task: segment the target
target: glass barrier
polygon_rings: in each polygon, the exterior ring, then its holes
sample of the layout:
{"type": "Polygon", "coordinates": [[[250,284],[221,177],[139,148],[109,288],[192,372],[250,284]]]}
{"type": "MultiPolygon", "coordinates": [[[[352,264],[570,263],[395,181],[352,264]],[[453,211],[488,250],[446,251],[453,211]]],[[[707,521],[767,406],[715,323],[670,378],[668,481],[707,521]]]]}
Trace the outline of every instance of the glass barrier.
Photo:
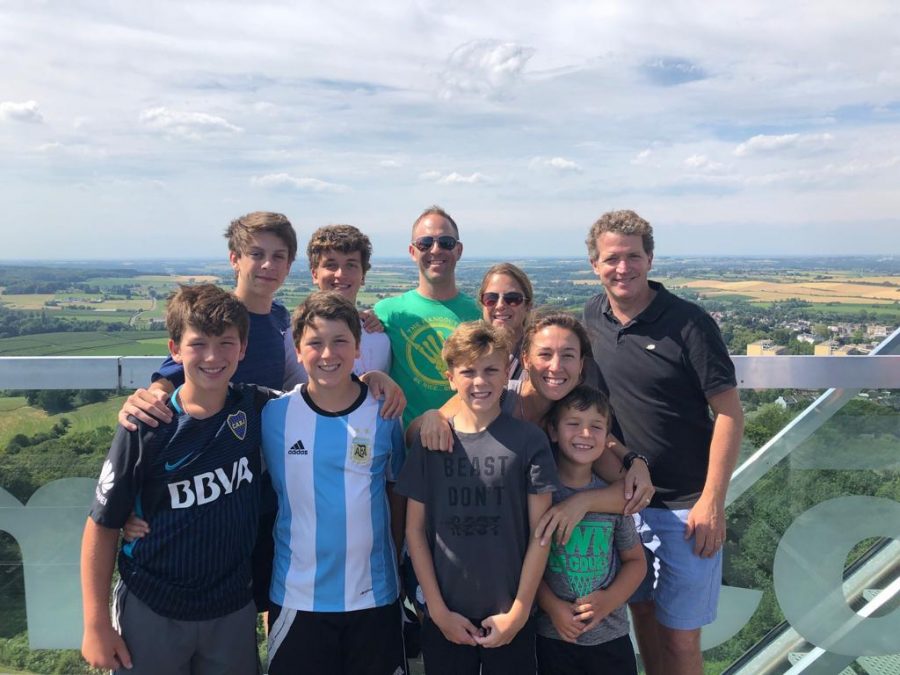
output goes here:
{"type": "MultiPolygon", "coordinates": [[[[764,389],[754,388],[741,390],[747,421],[741,464],[732,484],[719,619],[702,634],[708,673],[889,673],[900,667],[898,592],[900,569],[900,389],[764,389]]],[[[80,659],[81,619],[78,563],[81,532],[122,399],[113,392],[93,389],[51,390],[3,391],[0,397],[0,671],[91,673],[80,659]]],[[[144,381],[145,373],[119,365],[116,376],[129,372],[127,383],[144,381]]],[[[105,374],[96,376],[82,381],[106,383],[105,374]]]]}

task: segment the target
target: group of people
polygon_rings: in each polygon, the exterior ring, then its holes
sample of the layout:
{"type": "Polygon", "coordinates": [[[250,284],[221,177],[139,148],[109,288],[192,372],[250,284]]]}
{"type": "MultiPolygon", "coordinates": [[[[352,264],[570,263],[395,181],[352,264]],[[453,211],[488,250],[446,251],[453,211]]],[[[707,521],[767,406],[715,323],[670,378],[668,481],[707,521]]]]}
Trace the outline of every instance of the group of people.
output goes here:
{"type": "Polygon", "coordinates": [[[315,291],[292,314],[274,299],[297,254],[296,232],[284,215],[258,211],[233,221],[226,232],[236,282],[233,294],[209,284],[179,288],[170,299],[166,316],[170,354],[149,385],[129,397],[98,483],[83,539],[84,656],[92,666],[141,673],[257,673],[256,612],[267,612],[268,673],[407,673],[402,626],[403,604],[418,613],[426,673],[637,673],[625,604],[630,606],[645,670],[649,675],[701,673],[700,628],[714,620],[721,577],[725,493],[739,449],[743,421],[733,366],[715,322],[701,309],[648,280],[654,254],[652,227],[631,210],[606,213],[589,229],[588,257],[604,291],[586,304],[583,323],[568,313],[535,309],[531,281],[517,266],[503,262],[487,270],[476,299],[459,292],[454,269],[463,251],[458,225],[446,211],[431,206],[414,221],[408,253],[419,269],[417,288],[358,312],[355,300],[370,267],[371,242],[352,225],[323,226],[312,235],[306,250],[315,291]],[[117,559],[119,576],[110,610],[110,587],[117,559]]]}

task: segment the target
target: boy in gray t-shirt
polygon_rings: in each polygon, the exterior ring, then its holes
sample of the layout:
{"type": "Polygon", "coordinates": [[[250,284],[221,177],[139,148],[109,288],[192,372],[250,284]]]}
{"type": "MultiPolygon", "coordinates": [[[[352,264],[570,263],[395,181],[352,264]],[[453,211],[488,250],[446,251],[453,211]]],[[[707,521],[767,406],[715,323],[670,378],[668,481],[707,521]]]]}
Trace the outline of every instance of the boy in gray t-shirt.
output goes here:
{"type": "Polygon", "coordinates": [[[394,490],[408,497],[406,530],[409,553],[424,596],[426,617],[422,629],[422,650],[428,675],[475,675],[479,672],[516,675],[535,672],[534,623],[530,618],[533,598],[545,566],[548,547],[541,546],[532,531],[552,500],[549,493],[556,489],[556,473],[548,441],[540,429],[500,411],[500,396],[505,388],[509,352],[505,334],[481,321],[461,324],[445,342],[443,354],[452,388],[459,393],[462,407],[453,420],[453,447],[450,453],[428,452],[416,438],[394,490]]]}
{"type": "MultiPolygon", "coordinates": [[[[538,603],[541,609],[537,625],[537,654],[540,675],[573,675],[603,672],[636,675],[636,662],[630,638],[625,603],[644,577],[646,565],[643,549],[632,519],[622,515],[589,512],[575,527],[567,544],[553,543],[544,577],[538,592],[538,603]]],[[[591,465],[605,450],[609,416],[608,402],[603,394],[582,384],[556,404],[550,413],[548,430],[557,447],[557,465],[561,487],[553,496],[554,503],[582,490],[602,487],[606,484],[592,474],[591,465]]]]}

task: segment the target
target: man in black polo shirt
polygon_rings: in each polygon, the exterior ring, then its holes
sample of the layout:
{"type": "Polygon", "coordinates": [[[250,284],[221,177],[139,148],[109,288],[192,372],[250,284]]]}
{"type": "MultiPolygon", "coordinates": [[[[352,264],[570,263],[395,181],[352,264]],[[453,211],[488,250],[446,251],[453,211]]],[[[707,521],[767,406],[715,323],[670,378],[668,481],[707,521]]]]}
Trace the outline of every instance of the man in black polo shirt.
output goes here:
{"type": "Polygon", "coordinates": [[[592,227],[586,242],[592,267],[606,290],[586,303],[584,318],[592,337],[594,353],[626,446],[632,451],[625,459],[626,466],[637,460],[647,461],[657,491],[648,507],[635,517],[651,562],[646,580],[630,601],[641,654],[648,675],[700,675],[703,671],[699,629],[714,620],[721,578],[721,550],[725,535],[724,498],[739,450],[743,429],[743,416],[736,386],[734,368],[715,321],[698,306],[672,295],[661,284],[647,280],[653,257],[653,227],[631,210],[605,213],[592,227]]]}

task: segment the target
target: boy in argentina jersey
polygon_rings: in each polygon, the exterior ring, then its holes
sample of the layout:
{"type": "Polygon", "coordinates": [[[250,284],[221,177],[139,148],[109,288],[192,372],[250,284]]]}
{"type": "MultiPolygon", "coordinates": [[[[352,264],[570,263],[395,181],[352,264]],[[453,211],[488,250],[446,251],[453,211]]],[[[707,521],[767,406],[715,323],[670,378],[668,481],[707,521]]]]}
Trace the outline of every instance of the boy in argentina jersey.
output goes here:
{"type": "Polygon", "coordinates": [[[381,403],[370,395],[368,388],[353,375],[354,360],[359,356],[360,321],[353,303],[335,291],[312,293],[294,314],[293,329],[298,353],[310,380],[268,405],[263,413],[263,454],[279,504],[275,528],[275,558],[270,594],[268,658],[270,675],[299,672],[357,675],[392,675],[405,672],[397,573],[396,552],[402,540],[403,500],[393,496],[391,485],[403,464],[404,452],[400,422],[381,417],[381,403]]]}
{"type": "Polygon", "coordinates": [[[82,652],[91,666],[138,673],[256,673],[255,612],[250,589],[250,556],[256,539],[259,510],[260,412],[272,393],[249,385],[228,385],[246,346],[248,320],[246,308],[234,296],[211,285],[183,287],[170,298],[166,318],[172,355],[184,366],[186,380],[169,401],[174,419],[153,429],[141,423],[133,433],[119,426],[99,479],[81,547],[85,629],[82,652]],[[117,558],[121,580],[115,591],[115,631],[110,621],[109,591],[119,531],[133,510],[150,524],[150,534],[123,546],[117,558]]]}

